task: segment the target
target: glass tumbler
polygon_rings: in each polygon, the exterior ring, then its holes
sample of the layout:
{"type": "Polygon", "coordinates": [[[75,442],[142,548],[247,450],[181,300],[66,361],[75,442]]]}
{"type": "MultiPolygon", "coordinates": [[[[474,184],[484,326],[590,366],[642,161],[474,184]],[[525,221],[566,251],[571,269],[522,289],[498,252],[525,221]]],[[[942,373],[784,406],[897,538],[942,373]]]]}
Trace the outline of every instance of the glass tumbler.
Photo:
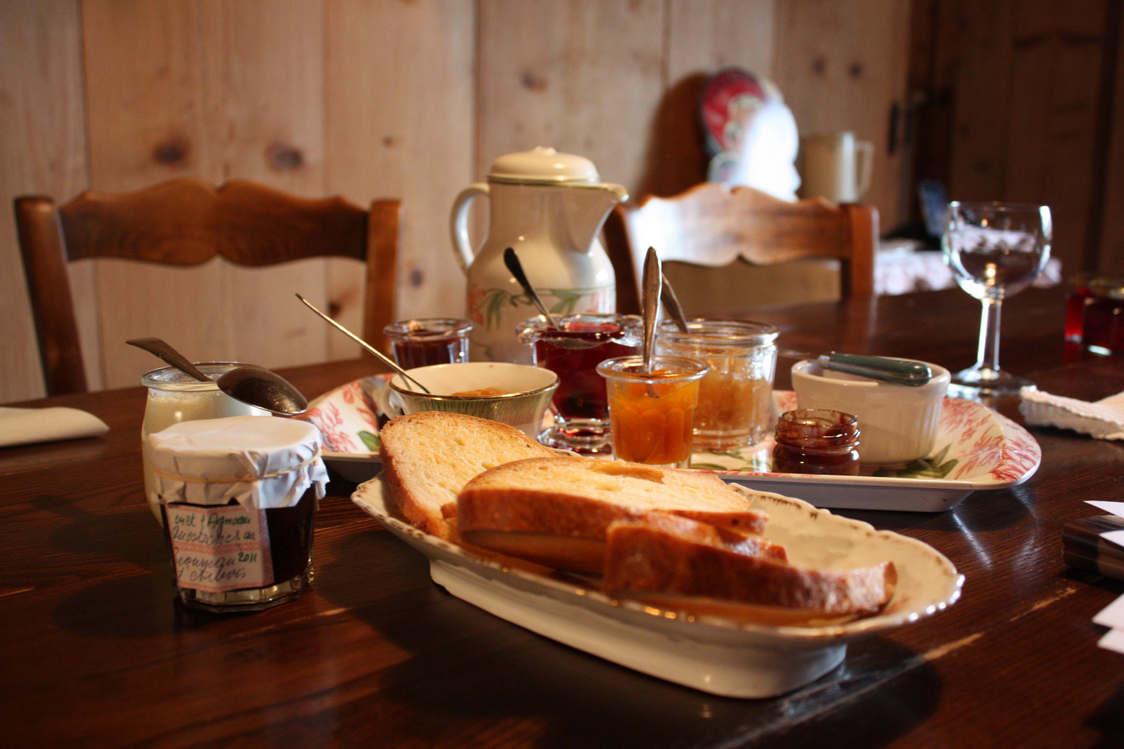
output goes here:
{"type": "Polygon", "coordinates": [[[541,316],[529,319],[520,325],[516,332],[522,342],[531,346],[533,363],[557,373],[560,384],[552,399],[556,422],[538,437],[546,445],[586,455],[609,454],[612,450],[609,414],[605,381],[597,372],[597,366],[604,360],[638,353],[641,345],[642,320],[636,315],[602,314],[587,313],[565,316],[557,319],[558,327],[551,327],[541,316]]]}
{"type": "Polygon", "coordinates": [[[212,378],[212,382],[201,382],[173,367],[165,367],[150,371],[143,376],[141,382],[148,390],[141,432],[143,470],[145,491],[151,511],[159,522],[163,522],[160,506],[152,500],[153,479],[147,436],[180,422],[243,415],[268,416],[269,412],[233,399],[219,389],[216,380],[224,373],[240,365],[233,362],[206,362],[196,364],[203,373],[212,378]]]}
{"type": "Polygon", "coordinates": [[[706,365],[693,359],[656,356],[650,371],[645,368],[642,356],[632,356],[607,360],[598,365],[597,372],[606,379],[613,450],[618,459],[641,463],[687,468],[691,456],[692,426],[699,398],[700,382],[709,369],[706,365]]]}
{"type": "Polygon", "coordinates": [[[436,364],[459,363],[469,361],[469,335],[473,328],[473,323],[467,319],[445,318],[424,318],[399,321],[387,325],[383,332],[389,342],[392,353],[397,363],[406,369],[436,364]]]}
{"type": "Polygon", "coordinates": [[[660,327],[657,342],[657,354],[694,359],[705,363],[710,369],[700,383],[699,399],[694,421],[693,438],[695,450],[723,451],[755,443],[772,433],[772,390],[777,356],[776,341],[778,329],[769,324],[728,320],[697,319],[688,323],[688,331],[682,332],[670,321],[660,327]]]}

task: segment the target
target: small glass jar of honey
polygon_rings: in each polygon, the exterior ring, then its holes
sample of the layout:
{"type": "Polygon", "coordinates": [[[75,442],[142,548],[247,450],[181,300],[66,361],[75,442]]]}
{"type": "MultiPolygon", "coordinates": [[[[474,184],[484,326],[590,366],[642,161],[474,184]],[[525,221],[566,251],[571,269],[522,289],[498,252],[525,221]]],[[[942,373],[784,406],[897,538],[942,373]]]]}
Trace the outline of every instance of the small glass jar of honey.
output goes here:
{"type": "Polygon", "coordinates": [[[681,331],[669,322],[661,326],[657,340],[657,354],[689,358],[704,362],[710,370],[701,381],[699,399],[693,430],[693,442],[695,450],[722,451],[755,443],[765,438],[771,431],[773,417],[772,390],[777,352],[776,346],[777,328],[768,324],[744,321],[698,319],[687,322],[687,331],[681,331]]]}
{"type": "Polygon", "coordinates": [[[839,411],[819,409],[800,409],[783,413],[776,424],[772,471],[784,473],[858,475],[860,467],[860,428],[856,417],[839,411]]]}

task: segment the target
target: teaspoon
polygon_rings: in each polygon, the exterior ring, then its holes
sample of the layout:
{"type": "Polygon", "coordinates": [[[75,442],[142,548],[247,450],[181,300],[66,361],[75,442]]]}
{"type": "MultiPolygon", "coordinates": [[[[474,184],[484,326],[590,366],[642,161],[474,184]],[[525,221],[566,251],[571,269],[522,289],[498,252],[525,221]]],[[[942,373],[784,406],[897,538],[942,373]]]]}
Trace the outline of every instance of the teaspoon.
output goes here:
{"type": "Polygon", "coordinates": [[[546,320],[550,328],[561,330],[529,281],[518,257],[513,248],[507,247],[502,255],[505,265],[515,278],[536,308],[546,320]]]}
{"type": "Polygon", "coordinates": [[[128,344],[153,354],[175,368],[202,382],[215,382],[222,391],[235,400],[267,411],[276,416],[299,416],[308,410],[308,401],[300,391],[286,379],[267,369],[253,365],[239,365],[224,373],[216,380],[212,380],[191,361],[168,343],[158,338],[127,339],[128,344]]]}
{"type": "Polygon", "coordinates": [[[296,293],[296,297],[305,305],[323,319],[392,369],[403,378],[417,387],[426,394],[432,394],[430,390],[410,375],[394,361],[347,328],[319,309],[300,294],[296,293]]]}

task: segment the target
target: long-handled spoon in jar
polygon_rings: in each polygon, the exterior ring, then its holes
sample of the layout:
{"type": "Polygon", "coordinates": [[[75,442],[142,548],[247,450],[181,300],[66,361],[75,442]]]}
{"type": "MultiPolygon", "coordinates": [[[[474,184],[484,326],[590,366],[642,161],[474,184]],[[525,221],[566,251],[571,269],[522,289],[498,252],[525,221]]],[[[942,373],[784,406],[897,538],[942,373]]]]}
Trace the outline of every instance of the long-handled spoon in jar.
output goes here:
{"type": "Polygon", "coordinates": [[[300,294],[296,293],[296,297],[306,306],[327,322],[389,367],[406,380],[428,395],[431,391],[409,374],[394,361],[347,328],[319,309],[300,294]]]}
{"type": "Polygon", "coordinates": [[[670,314],[676,326],[681,333],[688,333],[688,327],[687,320],[681,304],[666,274],[662,274],[662,302],[664,306],[670,314]]]}
{"type": "Polygon", "coordinates": [[[503,260],[505,265],[522,288],[532,303],[545,319],[549,327],[556,330],[560,330],[558,325],[530,282],[526,275],[519,259],[514,249],[508,246],[503,253],[503,260]]]}

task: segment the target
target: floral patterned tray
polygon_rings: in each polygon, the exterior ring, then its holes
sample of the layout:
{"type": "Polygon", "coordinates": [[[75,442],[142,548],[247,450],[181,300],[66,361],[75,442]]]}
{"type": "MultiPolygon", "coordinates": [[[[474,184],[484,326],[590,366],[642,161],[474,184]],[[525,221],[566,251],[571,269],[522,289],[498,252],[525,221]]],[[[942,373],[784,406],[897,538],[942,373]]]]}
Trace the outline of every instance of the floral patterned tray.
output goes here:
{"type": "MultiPolygon", "coordinates": [[[[930,456],[905,465],[881,468],[871,475],[849,476],[816,476],[770,472],[769,468],[772,440],[739,450],[722,453],[697,453],[692,457],[691,468],[714,471],[727,481],[804,499],[820,507],[854,509],[930,512],[948,510],[973,491],[1009,488],[1029,480],[1041,462],[1041,448],[1031,434],[1011,420],[979,404],[967,400],[945,399],[935,447],[930,456]]],[[[306,418],[320,428],[325,446],[324,457],[330,469],[350,481],[361,482],[375,475],[378,465],[378,405],[386,386],[386,376],[375,376],[350,382],[313,400],[306,418]]],[[[780,412],[797,407],[794,392],[777,390],[774,394],[780,412]]]]}

